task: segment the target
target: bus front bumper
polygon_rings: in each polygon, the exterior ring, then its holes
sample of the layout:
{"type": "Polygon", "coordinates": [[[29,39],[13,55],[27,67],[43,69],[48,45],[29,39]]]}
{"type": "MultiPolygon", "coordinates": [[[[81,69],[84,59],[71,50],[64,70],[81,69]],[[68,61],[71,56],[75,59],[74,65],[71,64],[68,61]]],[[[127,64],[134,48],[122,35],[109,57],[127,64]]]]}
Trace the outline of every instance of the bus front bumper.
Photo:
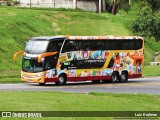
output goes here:
{"type": "Polygon", "coordinates": [[[41,73],[31,73],[23,72],[22,70],[21,75],[21,80],[24,82],[37,83],[44,83],[44,73],[43,72],[41,73]]]}

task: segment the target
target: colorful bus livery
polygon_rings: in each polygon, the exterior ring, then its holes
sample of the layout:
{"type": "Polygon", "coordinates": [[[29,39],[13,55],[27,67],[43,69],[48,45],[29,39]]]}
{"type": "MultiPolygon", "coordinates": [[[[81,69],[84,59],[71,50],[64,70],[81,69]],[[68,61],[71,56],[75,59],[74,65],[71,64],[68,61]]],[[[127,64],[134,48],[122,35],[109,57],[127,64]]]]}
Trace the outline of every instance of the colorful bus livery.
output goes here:
{"type": "Polygon", "coordinates": [[[144,41],[142,37],[134,36],[121,37],[111,36],[70,36],[68,37],[54,36],[49,37],[37,37],[33,38],[27,43],[26,48],[24,52],[23,51],[17,52],[14,56],[15,60],[18,54],[23,54],[22,67],[21,77],[22,81],[29,82],[44,84],[48,82],[54,82],[58,85],[62,85],[69,81],[85,81],[90,80],[95,83],[102,81],[105,82],[110,81],[114,83],[118,81],[121,82],[126,82],[130,78],[137,78],[142,76],[144,60],[144,41]]]}

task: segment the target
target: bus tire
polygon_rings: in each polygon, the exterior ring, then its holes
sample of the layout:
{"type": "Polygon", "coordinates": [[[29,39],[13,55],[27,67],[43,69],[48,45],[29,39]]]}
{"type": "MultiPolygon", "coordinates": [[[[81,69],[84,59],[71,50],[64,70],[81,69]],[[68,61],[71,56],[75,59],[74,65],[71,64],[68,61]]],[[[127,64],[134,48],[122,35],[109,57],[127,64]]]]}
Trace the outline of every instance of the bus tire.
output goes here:
{"type": "Polygon", "coordinates": [[[118,73],[117,72],[113,72],[111,76],[111,78],[110,82],[112,83],[116,83],[118,80],[118,73]]]}
{"type": "Polygon", "coordinates": [[[58,81],[57,80],[56,85],[60,86],[66,84],[66,79],[65,75],[61,74],[60,76],[59,74],[58,81]]]}
{"type": "Polygon", "coordinates": [[[127,72],[122,72],[119,79],[119,82],[124,83],[122,82],[127,82],[128,80],[128,76],[127,72]]]}

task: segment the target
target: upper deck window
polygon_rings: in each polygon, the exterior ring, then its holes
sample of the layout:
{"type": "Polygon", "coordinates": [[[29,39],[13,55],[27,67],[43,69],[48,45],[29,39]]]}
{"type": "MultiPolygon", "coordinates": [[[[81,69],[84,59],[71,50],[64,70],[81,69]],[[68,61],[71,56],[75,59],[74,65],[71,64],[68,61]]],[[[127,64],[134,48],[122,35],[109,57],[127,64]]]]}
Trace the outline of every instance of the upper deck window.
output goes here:
{"type": "Polygon", "coordinates": [[[141,49],[143,44],[143,40],[141,39],[103,39],[99,40],[68,40],[66,41],[62,50],[62,53],[66,52],[75,51],[82,51],[87,50],[85,51],[100,50],[136,50],[141,49]]]}
{"type": "Polygon", "coordinates": [[[63,42],[63,40],[58,40],[60,41],[51,41],[48,46],[48,50],[46,51],[51,52],[57,51],[58,52],[59,52],[62,46],[63,42]]]}
{"type": "Polygon", "coordinates": [[[27,43],[25,51],[26,53],[37,54],[38,54],[46,52],[46,51],[48,44],[49,41],[41,41],[43,40],[37,41],[31,40],[27,43]]]}

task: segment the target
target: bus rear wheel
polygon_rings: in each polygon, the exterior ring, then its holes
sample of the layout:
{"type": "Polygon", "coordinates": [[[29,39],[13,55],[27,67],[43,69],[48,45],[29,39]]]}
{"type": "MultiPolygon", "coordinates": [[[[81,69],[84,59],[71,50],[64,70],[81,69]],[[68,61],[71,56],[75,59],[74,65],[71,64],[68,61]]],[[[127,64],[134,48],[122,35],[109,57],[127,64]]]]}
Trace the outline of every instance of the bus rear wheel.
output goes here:
{"type": "Polygon", "coordinates": [[[115,72],[113,72],[111,76],[111,78],[110,82],[113,83],[117,82],[118,80],[118,74],[115,72]]]}
{"type": "Polygon", "coordinates": [[[66,84],[66,79],[65,75],[60,75],[58,78],[58,82],[57,80],[56,85],[60,85],[59,86],[66,84]]]}
{"type": "Polygon", "coordinates": [[[127,72],[122,72],[122,74],[120,76],[119,82],[124,83],[122,82],[127,82],[128,80],[128,76],[127,72]]]}

